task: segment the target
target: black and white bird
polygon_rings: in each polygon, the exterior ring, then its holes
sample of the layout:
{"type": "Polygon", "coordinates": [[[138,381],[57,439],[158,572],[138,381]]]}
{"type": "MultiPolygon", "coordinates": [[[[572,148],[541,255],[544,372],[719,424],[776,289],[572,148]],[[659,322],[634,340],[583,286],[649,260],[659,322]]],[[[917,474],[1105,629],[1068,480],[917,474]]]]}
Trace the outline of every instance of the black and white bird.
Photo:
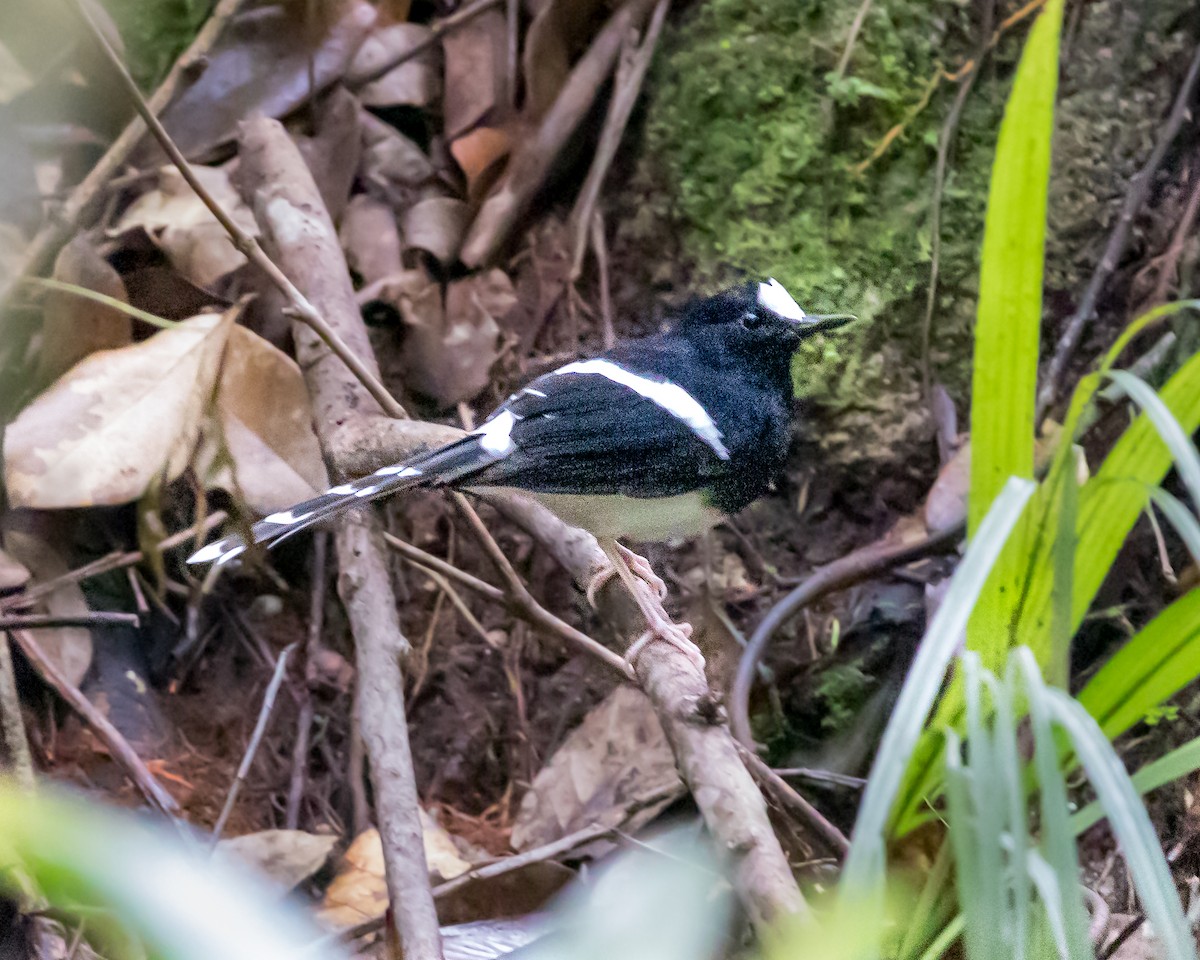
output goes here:
{"type": "MultiPolygon", "coordinates": [[[[803,338],[847,323],[851,315],[807,315],[779,282],[772,280],[742,284],[690,305],[669,332],[622,343],[594,358],[572,362],[541,376],[510,397],[476,431],[441,448],[333,488],[318,497],[264,518],[250,529],[256,544],[269,548],[289,536],[356,505],[414,487],[448,487],[476,492],[513,491],[535,498],[567,522],[593,532],[637,601],[651,628],[650,634],[695,652],[688,639],[690,629],[665,620],[654,604],[646,602],[633,578],[635,573],[661,594],[666,589],[645,560],[617,543],[618,538],[647,541],[699,534],[762,495],[783,466],[789,443],[793,398],[791,359],[803,338]]],[[[207,545],[189,558],[189,563],[227,563],[244,553],[248,545],[236,534],[207,545]]]]}

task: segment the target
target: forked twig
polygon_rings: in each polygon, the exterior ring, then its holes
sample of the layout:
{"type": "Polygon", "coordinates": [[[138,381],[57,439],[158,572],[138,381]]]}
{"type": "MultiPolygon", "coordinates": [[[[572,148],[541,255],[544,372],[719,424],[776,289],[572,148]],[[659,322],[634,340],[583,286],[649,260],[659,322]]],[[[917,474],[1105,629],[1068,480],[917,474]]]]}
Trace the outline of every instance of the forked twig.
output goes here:
{"type": "MultiPolygon", "coordinates": [[[[502,604],[510,611],[532,625],[598,659],[619,672],[627,679],[633,679],[631,672],[623,659],[609,649],[556,616],[539,604],[521,582],[520,592],[511,590],[506,592],[417,547],[385,532],[385,541],[403,555],[409,562],[460,583],[494,602],[502,604]]],[[[480,533],[472,526],[486,549],[490,550],[480,533]]],[[[495,543],[490,533],[483,527],[483,533],[495,543]]]]}

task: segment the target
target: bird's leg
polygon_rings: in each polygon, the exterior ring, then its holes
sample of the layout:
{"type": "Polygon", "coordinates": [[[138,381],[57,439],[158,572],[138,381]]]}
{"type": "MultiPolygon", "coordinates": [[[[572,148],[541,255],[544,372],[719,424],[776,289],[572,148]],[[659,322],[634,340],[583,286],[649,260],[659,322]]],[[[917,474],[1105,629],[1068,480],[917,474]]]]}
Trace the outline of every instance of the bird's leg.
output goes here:
{"type": "MultiPolygon", "coordinates": [[[[648,560],[616,541],[611,541],[616,549],[626,562],[628,570],[645,582],[655,591],[660,601],[665,600],[668,595],[667,585],[654,571],[648,560]]],[[[610,566],[594,575],[586,588],[586,596],[590,604],[595,607],[597,594],[619,570],[617,564],[614,560],[610,566]]],[[[605,545],[605,554],[611,558],[612,554],[605,545]]]]}
{"type": "MultiPolygon", "coordinates": [[[[600,538],[600,544],[647,622],[649,629],[629,646],[624,659],[632,667],[637,657],[648,644],[656,639],[662,640],[676,647],[703,671],[705,664],[703,656],[690,638],[692,631],[690,624],[676,624],[664,615],[660,599],[649,597],[649,591],[658,589],[643,575],[635,574],[625,559],[626,550],[614,541],[600,538]]],[[[647,569],[649,565],[643,558],[638,559],[647,569]]],[[[654,576],[660,585],[661,580],[654,576]]]]}

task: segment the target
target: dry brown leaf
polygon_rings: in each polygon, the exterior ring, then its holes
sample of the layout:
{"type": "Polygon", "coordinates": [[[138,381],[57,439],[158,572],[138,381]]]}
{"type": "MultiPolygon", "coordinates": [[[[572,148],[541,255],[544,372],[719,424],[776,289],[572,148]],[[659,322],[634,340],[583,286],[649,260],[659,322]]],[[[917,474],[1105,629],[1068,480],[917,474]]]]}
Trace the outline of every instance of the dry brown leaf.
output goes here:
{"type": "MultiPolygon", "coordinates": [[[[407,106],[425,108],[437,100],[439,82],[434,47],[404,62],[380,78],[363,86],[356,94],[363,104],[373,107],[407,106]]],[[[409,23],[396,23],[371,33],[362,44],[347,72],[346,82],[352,87],[387,61],[428,42],[431,32],[430,27],[409,23]]]]}
{"type": "MultiPolygon", "coordinates": [[[[117,309],[74,294],[60,291],[50,291],[46,298],[43,314],[42,343],[39,359],[38,381],[49,383],[87,356],[99,350],[116,348],[128,344],[132,337],[132,322],[127,314],[117,309]]],[[[82,233],[65,246],[56,259],[53,276],[56,280],[85,288],[127,303],[125,286],[119,274],[95,249],[82,233]]]]}
{"type": "Polygon", "coordinates": [[[970,442],[964,442],[940,471],[927,496],[923,511],[926,529],[931,533],[940,533],[966,521],[970,473],[970,442]]]}
{"type": "Polygon", "coordinates": [[[301,370],[292,359],[258,335],[241,326],[234,326],[229,336],[217,390],[216,410],[228,457],[214,460],[218,439],[212,436],[198,457],[207,486],[240,493],[252,509],[263,515],[311,498],[329,485],[327,471],[313,426],[313,412],[301,370]]]}
{"type": "Polygon", "coordinates": [[[28,405],[8,428],[4,440],[5,476],[11,504],[45,509],[120,504],[137,499],[156,478],[175,479],[188,464],[198,434],[203,412],[218,374],[220,360],[237,308],[218,314],[201,315],[131,346],[91,354],[28,405]]]}
{"type": "Polygon", "coordinates": [[[337,223],[343,215],[361,162],[363,145],[360,127],[360,104],[353,94],[339,86],[322,99],[317,110],[315,136],[298,135],[294,138],[333,222],[337,223]]]}
{"type": "Polygon", "coordinates": [[[455,259],[467,226],[469,212],[466,202],[446,197],[431,197],[417,203],[404,212],[402,223],[405,246],[428,251],[443,265],[449,265],[455,259]]]}
{"type": "Polygon", "coordinates": [[[444,926],[515,917],[524,917],[545,909],[549,901],[575,877],[574,871],[552,860],[532,863],[500,876],[472,879],[437,900],[438,917],[444,926]]]}
{"type": "Polygon", "coordinates": [[[360,115],[364,147],[362,162],[362,175],[364,180],[385,190],[390,199],[398,193],[402,198],[410,195],[414,189],[435,179],[436,171],[432,162],[417,144],[364,110],[360,115]]]}
{"type": "Polygon", "coordinates": [[[507,131],[499,128],[482,126],[475,129],[454,141],[450,147],[451,154],[466,177],[469,197],[473,200],[480,198],[500,168],[500,162],[508,156],[513,143],[507,131]]]}
{"type": "MultiPolygon", "coordinates": [[[[312,7],[319,15],[311,18],[306,4],[260,0],[245,7],[229,22],[206,57],[205,71],[176,97],[162,114],[162,121],[179,147],[188,157],[200,157],[218,145],[235,138],[238,124],[252,114],[281,118],[310,100],[312,87],[322,92],[341,78],[361,43],[378,18],[373,5],[363,0],[327,0],[312,7]]],[[[158,148],[149,146],[135,157],[141,166],[162,155],[158,148]]]]}
{"type": "Polygon", "coordinates": [[[401,297],[400,306],[403,317],[410,327],[404,342],[406,373],[412,388],[447,407],[474,397],[488,385],[490,368],[498,356],[500,328],[497,319],[502,318],[515,303],[511,283],[501,270],[492,270],[449,284],[444,311],[439,290],[433,283],[414,296],[401,297]]]}
{"type": "MultiPolygon", "coordinates": [[[[335,928],[343,928],[383,916],[388,905],[382,844],[378,831],[372,827],[356,837],[339,864],[337,874],[327,890],[317,915],[318,921],[335,928]]],[[[425,854],[432,882],[438,883],[470,870],[470,864],[460,857],[449,834],[421,809],[420,814],[424,838],[425,854]]]]}
{"type": "Polygon", "coordinates": [[[339,237],[350,267],[361,279],[364,284],[370,284],[403,270],[401,243],[399,230],[391,205],[370,194],[359,194],[350,199],[340,225],[339,237]]]}
{"type": "MultiPolygon", "coordinates": [[[[69,565],[55,545],[55,519],[52,515],[23,512],[9,515],[5,520],[4,545],[10,557],[39,581],[48,581],[68,572],[69,565]]],[[[91,632],[85,627],[58,627],[36,631],[36,640],[47,656],[73,685],[79,686],[92,663],[93,649],[91,632]]],[[[57,616],[85,616],[90,612],[79,583],[69,583],[61,586],[40,600],[34,611],[57,616]]]]}
{"type": "Polygon", "coordinates": [[[25,566],[0,549],[0,593],[6,593],[22,587],[30,580],[31,574],[25,566]]]}
{"type": "MultiPolygon", "coordinates": [[[[109,234],[116,235],[141,227],[164,252],[178,271],[200,287],[211,288],[219,280],[246,262],[245,256],[237,250],[223,228],[173,165],[160,169],[157,188],[144,194],[130,206],[109,234]]],[[[211,196],[246,233],[255,237],[258,232],[254,217],[230,181],[228,169],[193,165],[192,171],[211,196]]]]}
{"type": "Polygon", "coordinates": [[[338,840],[337,836],[312,834],[301,830],[273,829],[222,840],[215,851],[217,858],[234,861],[255,868],[279,886],[281,895],[310,877],[324,865],[338,840]]]}
{"type": "Polygon", "coordinates": [[[544,115],[565,84],[573,63],[611,10],[605,0],[549,0],[533,19],[527,32],[522,64],[526,91],[524,115],[535,122],[544,115]]]}
{"type": "Polygon", "coordinates": [[[445,60],[445,75],[443,104],[444,135],[450,142],[470,130],[506,101],[506,21],[503,11],[491,8],[444,35],[442,42],[445,60]]]}
{"type": "MultiPolygon", "coordinates": [[[[626,821],[628,807],[634,802],[677,784],[682,790],[673,755],[659,721],[646,695],[632,686],[620,686],[590,712],[581,725],[573,731],[538,774],[523,799],[513,829],[511,841],[515,849],[524,850],[547,843],[594,823],[616,825],[626,821]]],[[[671,800],[667,799],[634,815],[626,826],[631,832],[654,817],[671,800]]]]}

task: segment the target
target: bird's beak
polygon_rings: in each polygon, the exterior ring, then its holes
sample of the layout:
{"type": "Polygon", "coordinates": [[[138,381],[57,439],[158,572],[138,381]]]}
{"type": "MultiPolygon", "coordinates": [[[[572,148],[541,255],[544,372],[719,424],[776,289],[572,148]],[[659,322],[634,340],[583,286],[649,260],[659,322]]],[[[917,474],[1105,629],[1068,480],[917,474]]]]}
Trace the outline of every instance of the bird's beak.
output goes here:
{"type": "Polygon", "coordinates": [[[819,332],[836,329],[858,319],[854,314],[827,314],[823,315],[807,314],[800,319],[792,321],[793,325],[797,332],[804,336],[819,332]]]}

